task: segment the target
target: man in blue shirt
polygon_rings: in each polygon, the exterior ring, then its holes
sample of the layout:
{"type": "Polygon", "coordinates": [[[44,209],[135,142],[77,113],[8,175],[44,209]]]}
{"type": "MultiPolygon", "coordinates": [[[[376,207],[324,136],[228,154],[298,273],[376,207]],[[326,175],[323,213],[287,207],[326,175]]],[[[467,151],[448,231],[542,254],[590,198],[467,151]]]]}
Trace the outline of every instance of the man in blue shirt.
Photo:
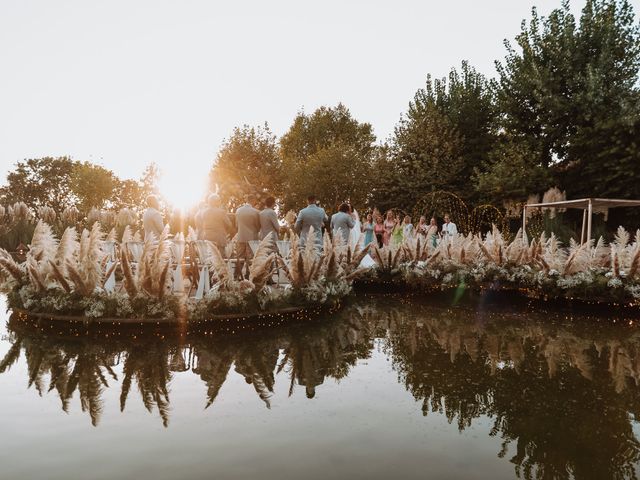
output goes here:
{"type": "Polygon", "coordinates": [[[322,244],[322,226],[329,220],[324,210],[316,204],[316,199],[314,195],[311,195],[307,198],[308,202],[308,206],[300,211],[297,217],[294,229],[299,236],[300,234],[301,246],[304,246],[306,242],[309,230],[313,228],[315,239],[315,243],[321,246],[322,244]]]}

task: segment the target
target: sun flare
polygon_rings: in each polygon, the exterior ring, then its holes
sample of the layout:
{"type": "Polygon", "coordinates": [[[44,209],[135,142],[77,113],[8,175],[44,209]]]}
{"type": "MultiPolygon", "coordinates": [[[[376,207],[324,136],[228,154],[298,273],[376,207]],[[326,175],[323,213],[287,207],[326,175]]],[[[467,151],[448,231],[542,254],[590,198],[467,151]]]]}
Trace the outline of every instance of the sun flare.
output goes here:
{"type": "Polygon", "coordinates": [[[167,171],[162,174],[158,181],[158,186],[159,192],[163,199],[173,208],[185,211],[198,205],[205,193],[206,185],[205,176],[193,177],[192,172],[178,171],[167,171]]]}

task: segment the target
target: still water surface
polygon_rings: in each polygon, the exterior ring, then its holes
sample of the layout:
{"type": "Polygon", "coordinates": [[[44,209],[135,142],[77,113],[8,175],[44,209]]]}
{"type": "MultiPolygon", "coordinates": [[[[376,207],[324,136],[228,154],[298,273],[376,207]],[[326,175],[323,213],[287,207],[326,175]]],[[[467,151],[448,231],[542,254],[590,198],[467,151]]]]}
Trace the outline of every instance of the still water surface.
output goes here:
{"type": "Polygon", "coordinates": [[[533,307],[475,302],[452,307],[445,301],[359,296],[338,314],[318,321],[247,329],[241,332],[196,334],[170,330],[89,331],[53,327],[6,314],[0,329],[0,478],[95,479],[253,478],[304,479],[478,478],[633,478],[640,461],[640,385],[640,330],[630,320],[546,312],[533,307]]]}

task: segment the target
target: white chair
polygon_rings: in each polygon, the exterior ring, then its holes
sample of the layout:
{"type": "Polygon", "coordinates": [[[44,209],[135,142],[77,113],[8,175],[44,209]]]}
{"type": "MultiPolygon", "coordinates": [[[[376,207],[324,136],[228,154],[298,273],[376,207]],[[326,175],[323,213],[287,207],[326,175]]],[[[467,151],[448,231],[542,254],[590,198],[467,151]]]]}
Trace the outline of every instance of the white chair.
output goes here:
{"type": "Polygon", "coordinates": [[[182,272],[182,266],[185,249],[185,244],[184,240],[177,239],[171,242],[170,247],[173,259],[176,265],[173,271],[173,291],[179,293],[184,292],[184,284],[182,272]]]}
{"type": "Polygon", "coordinates": [[[209,292],[211,288],[210,284],[209,267],[206,260],[210,257],[209,243],[203,240],[199,240],[192,243],[195,247],[200,260],[198,285],[195,296],[195,299],[202,299],[204,295],[209,292]]]}
{"type": "Polygon", "coordinates": [[[276,242],[279,254],[285,259],[289,257],[289,256],[291,245],[290,241],[282,240],[280,240],[276,242]]]}
{"type": "Polygon", "coordinates": [[[252,240],[248,242],[254,256],[260,243],[260,241],[258,240],[252,240]]]}

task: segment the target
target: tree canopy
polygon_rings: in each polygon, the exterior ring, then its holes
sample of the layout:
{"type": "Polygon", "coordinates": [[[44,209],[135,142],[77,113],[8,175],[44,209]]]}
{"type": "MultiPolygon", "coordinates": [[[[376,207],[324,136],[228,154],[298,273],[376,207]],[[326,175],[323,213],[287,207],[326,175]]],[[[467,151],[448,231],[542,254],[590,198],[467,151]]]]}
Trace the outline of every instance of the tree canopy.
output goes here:
{"type": "MultiPolygon", "coordinates": [[[[497,78],[487,78],[465,61],[445,78],[426,77],[426,84],[417,90],[388,140],[378,144],[371,124],[353,117],[346,105],[322,106],[310,113],[300,111],[280,139],[266,125],[236,127],[216,155],[210,174],[212,190],[217,191],[229,207],[237,206],[248,193],[275,196],[282,211],[301,208],[312,192],[331,210],[344,200],[359,207],[398,208],[409,210],[430,193],[442,190],[453,192],[470,204],[490,203],[498,207],[519,203],[556,185],[571,199],[586,196],[640,198],[640,26],[629,0],[587,0],[580,16],[574,16],[566,0],[544,18],[534,8],[513,42],[505,39],[506,57],[496,62],[497,78]]],[[[141,180],[120,180],[106,168],[61,157],[19,161],[0,191],[3,202],[25,201],[32,209],[46,204],[60,210],[70,204],[140,208],[146,195],[155,191],[157,167],[148,167],[141,180]]]]}
{"type": "Polygon", "coordinates": [[[283,204],[286,209],[297,208],[305,204],[306,197],[310,194],[314,194],[330,208],[334,208],[340,203],[347,200],[357,205],[365,205],[369,201],[374,172],[373,167],[376,152],[375,137],[372,127],[369,123],[362,123],[353,118],[349,110],[341,103],[334,107],[321,107],[309,115],[302,112],[297,115],[291,127],[281,138],[280,147],[284,170],[286,174],[286,189],[283,195],[283,204]]]}
{"type": "Polygon", "coordinates": [[[46,157],[38,159],[29,159],[17,162],[15,170],[8,172],[6,185],[0,188],[0,201],[7,203],[23,202],[33,209],[43,206],[49,206],[60,212],[68,207],[75,206],[85,213],[93,207],[101,208],[106,207],[118,209],[126,207],[138,211],[144,204],[145,197],[156,189],[157,167],[152,164],[146,168],[140,181],[128,179],[122,181],[111,171],[100,165],[73,160],[68,157],[46,157]]]}
{"type": "Polygon", "coordinates": [[[637,145],[640,134],[640,92],[638,88],[638,73],[640,66],[640,26],[635,21],[632,7],[627,0],[588,0],[577,23],[566,0],[546,18],[541,18],[535,8],[528,24],[523,22],[521,33],[516,37],[517,49],[506,41],[507,53],[504,62],[497,62],[499,76],[498,107],[503,116],[504,130],[529,146],[533,164],[548,168],[565,188],[569,197],[592,196],[640,196],[640,184],[637,180],[640,169],[640,150],[637,145]]]}
{"type": "Polygon", "coordinates": [[[210,174],[211,190],[217,190],[225,203],[232,207],[242,203],[246,194],[272,195],[280,199],[283,193],[282,161],[280,156],[276,137],[265,122],[264,126],[252,127],[245,125],[240,128],[236,127],[229,138],[223,144],[217,156],[210,174]]]}

